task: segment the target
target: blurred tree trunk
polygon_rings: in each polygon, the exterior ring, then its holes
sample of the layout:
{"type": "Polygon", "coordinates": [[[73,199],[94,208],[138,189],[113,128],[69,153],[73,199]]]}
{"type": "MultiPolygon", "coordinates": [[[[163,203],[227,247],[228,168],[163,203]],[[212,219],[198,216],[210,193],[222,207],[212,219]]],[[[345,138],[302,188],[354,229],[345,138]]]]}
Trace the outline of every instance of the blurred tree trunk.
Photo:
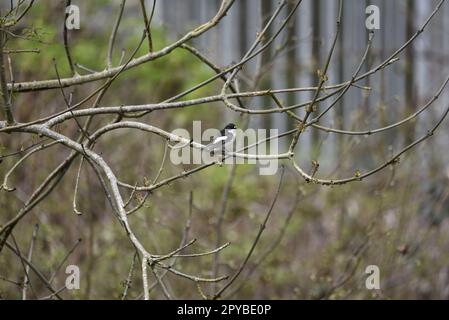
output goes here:
{"type": "MultiPolygon", "coordinates": [[[[270,0],[260,0],[261,8],[261,26],[260,30],[264,29],[263,28],[269,20],[271,16],[273,10],[272,1],[270,0]]],[[[261,70],[264,71],[268,66],[270,62],[270,58],[271,56],[269,47],[268,49],[263,51],[261,55],[261,63],[262,67],[261,70]]],[[[260,82],[262,88],[267,89],[272,87],[271,72],[267,72],[262,78],[260,82]]],[[[263,126],[267,129],[271,128],[271,117],[264,117],[263,122],[263,126]]],[[[262,101],[263,101],[263,105],[268,106],[272,104],[272,100],[268,97],[264,97],[262,101]]],[[[265,35],[263,42],[264,44],[271,36],[271,31],[272,30],[268,29],[265,35]]]]}
{"type": "MultiPolygon", "coordinates": [[[[320,1],[313,1],[312,6],[312,57],[310,74],[311,80],[311,85],[317,85],[318,81],[317,70],[319,69],[319,65],[321,53],[321,41],[320,34],[321,36],[320,27],[320,1]]],[[[312,138],[311,144],[312,150],[312,157],[316,157],[317,151],[316,153],[319,143],[319,137],[320,135],[318,130],[311,130],[312,138]]],[[[317,109],[316,112],[319,113],[318,104],[316,105],[317,109]]]]}
{"type": "MultiPolygon", "coordinates": [[[[297,20],[294,16],[292,18],[287,26],[286,33],[287,31],[287,55],[285,61],[285,67],[286,83],[287,87],[292,88],[297,86],[296,80],[299,74],[298,66],[296,58],[297,56],[297,48],[296,50],[297,42],[296,32],[297,24],[297,20]]],[[[296,100],[296,94],[292,93],[287,95],[287,105],[295,104],[296,100]]],[[[295,125],[295,121],[289,117],[288,120],[288,127],[292,127],[295,125]]],[[[288,12],[293,11],[294,4],[293,2],[288,2],[288,12]]]]}
{"type": "Polygon", "coordinates": [[[248,17],[248,2],[246,1],[243,1],[239,2],[240,7],[239,10],[239,31],[240,29],[239,38],[239,46],[241,58],[246,53],[248,40],[247,33],[248,25],[247,21],[248,17]]]}
{"type": "MultiPolygon", "coordinates": [[[[337,82],[342,84],[345,80],[345,51],[344,36],[345,32],[343,23],[344,9],[346,7],[343,7],[343,14],[340,27],[341,31],[340,35],[338,39],[338,64],[337,68],[338,78],[337,82]]],[[[337,128],[344,128],[344,123],[345,115],[344,106],[345,100],[343,95],[337,105],[335,112],[335,124],[337,128]]],[[[346,207],[344,202],[342,201],[340,205],[337,226],[337,239],[340,239],[342,237],[344,228],[346,207]]],[[[343,159],[344,151],[345,135],[336,134],[337,142],[337,148],[336,153],[338,161],[341,161],[338,159],[343,159]]]]}
{"type": "MultiPolygon", "coordinates": [[[[436,70],[444,70],[448,63],[448,57],[447,52],[449,52],[447,44],[447,26],[449,26],[449,11],[447,7],[445,12],[443,9],[442,15],[437,17],[436,21],[433,22],[440,31],[430,34],[431,39],[430,42],[436,44],[428,49],[432,58],[432,56],[439,57],[441,53],[444,53],[441,59],[437,58],[431,62],[432,68],[435,72],[439,72],[436,70]]],[[[438,143],[432,143],[428,145],[429,150],[428,173],[429,171],[428,177],[432,181],[439,176],[441,180],[441,173],[449,169],[444,158],[440,154],[441,151],[438,143]]],[[[436,108],[433,111],[429,113],[431,123],[435,123],[438,121],[439,113],[436,108]]],[[[416,60],[417,64],[423,63],[423,56],[418,54],[416,60]]],[[[415,11],[418,12],[423,7],[416,3],[415,11]]],[[[417,103],[421,103],[419,96],[417,99],[417,103]]],[[[420,79],[421,74],[417,74],[417,78],[420,79]]],[[[429,72],[432,74],[433,70],[429,72]]],[[[444,93],[442,93],[443,97],[444,93]]]]}
{"type": "MultiPolygon", "coordinates": [[[[344,33],[345,35],[344,29],[344,25],[343,23],[344,19],[343,19],[340,27],[341,31],[340,35],[338,39],[338,65],[337,69],[338,75],[338,83],[343,83],[345,80],[345,76],[344,72],[345,68],[345,51],[344,38],[345,40],[344,33]]],[[[345,114],[344,110],[344,106],[345,100],[343,95],[338,103],[338,106],[335,112],[335,123],[337,128],[342,128],[344,124],[345,114]]],[[[338,143],[337,148],[337,152],[339,159],[342,154],[343,150],[344,139],[344,135],[337,135],[338,143]]]]}
{"type": "MultiPolygon", "coordinates": [[[[378,108],[379,112],[379,126],[384,127],[388,124],[387,120],[386,111],[386,70],[382,69],[379,76],[380,81],[379,86],[379,104],[378,108]]],[[[387,31],[385,27],[380,30],[381,33],[380,40],[379,60],[384,59],[387,53],[387,41],[386,39],[387,35],[387,31]]],[[[384,135],[380,135],[379,142],[380,146],[385,146],[389,144],[390,141],[388,137],[384,135]]],[[[380,148],[378,152],[381,152],[384,159],[387,157],[387,153],[386,148],[380,148]]],[[[383,8],[386,8],[386,0],[383,0],[382,5],[383,8]]],[[[380,23],[385,25],[386,20],[380,23]]]]}
{"type": "MultiPolygon", "coordinates": [[[[410,46],[408,46],[405,52],[405,113],[405,117],[414,112],[416,108],[416,93],[414,85],[414,80],[415,76],[414,71],[414,63],[415,59],[413,42],[410,46]]],[[[414,26],[415,0],[407,0],[406,3],[406,39],[408,39],[414,34],[415,30],[414,26]]],[[[411,143],[414,139],[415,135],[415,127],[416,122],[410,121],[405,124],[404,129],[405,144],[411,143]]]]}
{"type": "MultiPolygon", "coordinates": [[[[362,91],[361,91],[364,97],[365,97],[364,102],[364,106],[366,111],[369,112],[371,111],[370,98],[370,92],[362,91]]],[[[365,70],[368,71],[370,70],[373,64],[373,54],[372,49],[368,52],[365,65],[365,70]]],[[[371,85],[371,78],[367,77],[365,81],[366,81],[365,85],[368,87],[372,86],[371,85]]],[[[366,44],[368,44],[369,34],[370,34],[370,30],[366,29],[366,44]]],[[[365,6],[367,7],[371,4],[371,0],[366,0],[365,2],[365,6]]]]}

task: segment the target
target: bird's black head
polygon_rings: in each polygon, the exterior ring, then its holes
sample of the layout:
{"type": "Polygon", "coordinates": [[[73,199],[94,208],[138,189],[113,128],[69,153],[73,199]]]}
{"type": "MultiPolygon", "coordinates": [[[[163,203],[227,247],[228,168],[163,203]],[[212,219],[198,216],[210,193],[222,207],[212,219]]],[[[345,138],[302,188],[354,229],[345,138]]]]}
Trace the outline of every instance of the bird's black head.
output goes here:
{"type": "Polygon", "coordinates": [[[225,130],[236,129],[236,125],[234,123],[231,123],[227,124],[225,128],[224,128],[225,130]]]}

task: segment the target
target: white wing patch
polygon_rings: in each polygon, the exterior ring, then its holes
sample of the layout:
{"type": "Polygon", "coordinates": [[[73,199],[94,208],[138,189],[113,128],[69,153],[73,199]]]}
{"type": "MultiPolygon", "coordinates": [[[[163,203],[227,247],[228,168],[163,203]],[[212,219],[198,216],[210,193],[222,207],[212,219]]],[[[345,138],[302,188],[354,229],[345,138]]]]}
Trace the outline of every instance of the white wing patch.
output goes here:
{"type": "Polygon", "coordinates": [[[227,148],[228,150],[229,146],[232,146],[235,139],[236,134],[236,130],[232,129],[231,130],[227,130],[225,135],[216,137],[207,147],[206,145],[206,150],[221,150],[223,147],[223,143],[226,150],[227,148]]]}
{"type": "Polygon", "coordinates": [[[216,138],[215,139],[213,142],[213,144],[218,143],[227,139],[227,136],[220,136],[216,138]]]}

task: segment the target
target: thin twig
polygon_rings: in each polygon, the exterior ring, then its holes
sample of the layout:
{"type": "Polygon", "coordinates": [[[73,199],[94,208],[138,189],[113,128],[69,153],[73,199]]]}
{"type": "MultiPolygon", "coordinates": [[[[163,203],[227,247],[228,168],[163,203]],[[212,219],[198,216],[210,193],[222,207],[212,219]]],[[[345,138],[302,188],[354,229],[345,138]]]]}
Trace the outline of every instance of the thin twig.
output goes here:
{"type": "Polygon", "coordinates": [[[120,4],[119,11],[110,36],[109,41],[108,51],[107,58],[107,67],[110,68],[112,67],[112,57],[113,49],[117,33],[123,13],[126,0],[122,0],[120,4]]]}
{"type": "Polygon", "coordinates": [[[138,252],[136,251],[133,256],[132,262],[128,273],[128,276],[125,282],[125,288],[122,294],[121,300],[125,300],[127,296],[129,288],[130,288],[132,281],[133,274],[134,272],[135,262],[138,256],[138,252]]]}
{"type": "MultiPolygon", "coordinates": [[[[4,245],[22,260],[25,264],[30,266],[30,268],[38,277],[44,284],[50,292],[54,293],[57,298],[61,300],[63,300],[62,299],[51,286],[51,285],[47,280],[43,274],[27,259],[21,255],[20,251],[16,250],[7,240],[4,245]]],[[[32,289],[32,286],[29,287],[32,289]]]]}
{"type": "Polygon", "coordinates": [[[282,166],[281,173],[277,189],[272,202],[262,224],[260,226],[259,230],[255,239],[247,255],[237,271],[234,274],[231,278],[218,292],[214,294],[213,299],[218,299],[228,287],[232,285],[233,283],[241,273],[245,267],[249,260],[256,246],[259,241],[262,234],[271,215],[272,211],[280,193],[281,188],[286,167],[282,166]]]}
{"type": "MultiPolygon", "coordinates": [[[[68,32],[66,22],[68,18],[69,14],[66,10],[63,25],[63,34],[64,48],[68,62],[71,72],[72,76],[77,76],[77,73],[73,63],[68,42],[68,32]]],[[[71,0],[66,0],[66,4],[65,5],[64,10],[71,5],[71,0]]],[[[59,76],[58,78],[58,82],[61,87],[61,82],[59,76]]]]}
{"type": "MultiPolygon", "coordinates": [[[[32,262],[32,258],[33,250],[34,246],[37,235],[37,233],[39,229],[39,225],[37,224],[36,224],[33,229],[32,236],[29,248],[27,257],[28,261],[32,262]]],[[[23,283],[22,294],[22,300],[26,300],[27,298],[27,293],[28,285],[30,280],[28,276],[30,267],[31,266],[27,265],[25,267],[25,274],[23,283]]]]}
{"type": "Polygon", "coordinates": [[[152,10],[151,12],[149,20],[146,12],[145,1],[146,0],[140,0],[141,9],[144,21],[144,24],[148,40],[149,48],[149,52],[152,53],[153,51],[153,45],[151,33],[151,23],[154,13],[156,4],[156,0],[153,0],[152,10]]]}
{"type": "Polygon", "coordinates": [[[70,249],[55,269],[50,277],[49,281],[50,285],[54,280],[58,272],[67,260],[81,242],[82,240],[80,237],[70,249]]]}

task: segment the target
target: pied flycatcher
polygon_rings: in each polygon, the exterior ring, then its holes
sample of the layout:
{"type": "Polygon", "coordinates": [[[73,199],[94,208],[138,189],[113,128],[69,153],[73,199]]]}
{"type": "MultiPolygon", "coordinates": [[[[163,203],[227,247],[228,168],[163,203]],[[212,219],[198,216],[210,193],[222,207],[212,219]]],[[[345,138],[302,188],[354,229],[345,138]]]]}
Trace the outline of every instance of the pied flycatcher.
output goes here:
{"type": "Polygon", "coordinates": [[[213,155],[217,152],[221,151],[222,155],[226,154],[225,153],[225,150],[232,150],[232,147],[235,140],[236,134],[236,128],[235,124],[231,123],[227,125],[220,131],[220,135],[215,138],[212,142],[205,147],[205,150],[210,151],[211,155],[213,155]]]}

